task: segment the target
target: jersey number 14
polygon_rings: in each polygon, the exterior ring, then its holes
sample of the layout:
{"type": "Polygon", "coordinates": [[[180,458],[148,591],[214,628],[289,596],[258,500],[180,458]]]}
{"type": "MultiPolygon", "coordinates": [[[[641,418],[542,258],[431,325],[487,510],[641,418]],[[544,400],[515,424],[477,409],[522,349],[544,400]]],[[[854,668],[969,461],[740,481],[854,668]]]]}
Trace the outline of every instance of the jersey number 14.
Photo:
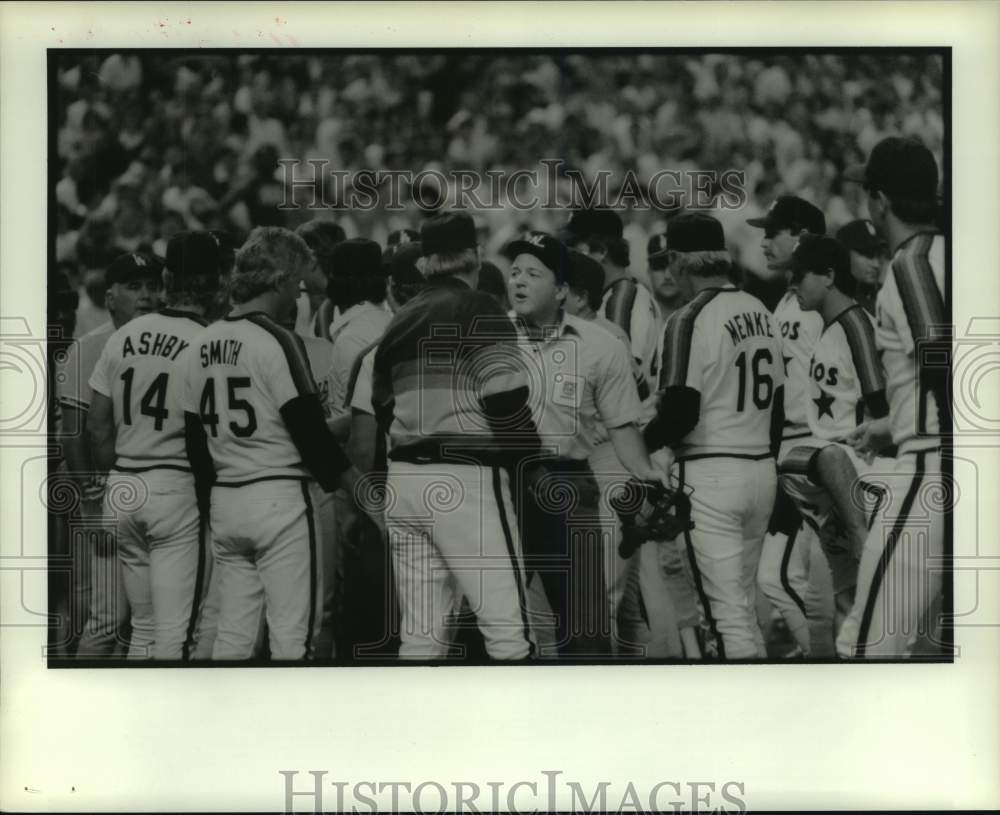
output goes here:
{"type": "Polygon", "coordinates": [[[750,395],[755,406],[762,410],[770,406],[773,395],[773,381],[769,373],[761,368],[761,364],[766,361],[768,369],[773,361],[771,352],[767,349],[758,349],[754,354],[749,365],[751,377],[748,377],[747,351],[741,352],[736,359],[735,364],[739,372],[739,379],[736,410],[740,412],[744,411],[746,403],[748,378],[751,378],[750,395]]]}

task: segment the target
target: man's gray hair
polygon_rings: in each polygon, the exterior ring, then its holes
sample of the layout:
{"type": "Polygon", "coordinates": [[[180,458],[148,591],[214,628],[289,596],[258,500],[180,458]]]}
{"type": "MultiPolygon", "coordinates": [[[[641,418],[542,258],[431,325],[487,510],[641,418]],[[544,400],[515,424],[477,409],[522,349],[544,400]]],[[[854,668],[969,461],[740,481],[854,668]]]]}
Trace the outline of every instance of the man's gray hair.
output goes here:
{"type": "Polygon", "coordinates": [[[235,267],[230,280],[230,295],[233,302],[238,304],[246,302],[273,289],[289,278],[313,266],[316,262],[313,252],[302,238],[291,231],[280,227],[257,227],[250,234],[247,240],[236,254],[235,267]]]}
{"type": "Polygon", "coordinates": [[[732,266],[732,258],[729,252],[725,250],[711,250],[713,251],[671,252],[671,270],[677,273],[683,273],[698,277],[730,276],[732,266]]]}
{"type": "Polygon", "coordinates": [[[419,259],[416,266],[426,280],[439,276],[468,274],[477,270],[480,265],[479,248],[467,248],[455,252],[435,254],[419,259]]]}

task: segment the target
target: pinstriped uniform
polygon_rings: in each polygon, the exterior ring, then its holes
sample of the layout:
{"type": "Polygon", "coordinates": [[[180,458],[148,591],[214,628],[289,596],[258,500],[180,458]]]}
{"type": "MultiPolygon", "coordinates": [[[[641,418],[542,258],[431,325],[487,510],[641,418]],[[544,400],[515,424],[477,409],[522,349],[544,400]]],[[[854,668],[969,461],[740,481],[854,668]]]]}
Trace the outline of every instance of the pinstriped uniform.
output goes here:
{"type": "Polygon", "coordinates": [[[653,367],[662,323],[658,305],[647,288],[632,278],[623,278],[605,289],[598,316],[618,325],[628,336],[633,357],[647,381],[651,381],[653,367]]]}
{"type": "Polygon", "coordinates": [[[944,374],[950,363],[949,315],[945,297],[945,239],[940,233],[923,232],[913,235],[896,249],[886,281],[878,294],[876,342],[885,368],[893,442],[900,447],[894,471],[886,477],[889,496],[864,545],[855,604],[838,637],[837,648],[840,656],[898,658],[909,656],[926,614],[941,588],[941,566],[935,564],[943,552],[949,488],[941,474],[941,435],[951,430],[950,407],[944,374]]]}
{"type": "Polygon", "coordinates": [[[211,523],[220,605],[213,659],[245,659],[252,656],[262,616],[266,612],[272,659],[312,658],[321,612],[322,555],[319,540],[321,532],[315,506],[319,491],[306,470],[281,416],[281,407],[297,397],[318,392],[301,337],[259,312],[220,320],[194,338],[188,358],[184,410],[201,416],[218,479],[212,492],[211,523]]]}

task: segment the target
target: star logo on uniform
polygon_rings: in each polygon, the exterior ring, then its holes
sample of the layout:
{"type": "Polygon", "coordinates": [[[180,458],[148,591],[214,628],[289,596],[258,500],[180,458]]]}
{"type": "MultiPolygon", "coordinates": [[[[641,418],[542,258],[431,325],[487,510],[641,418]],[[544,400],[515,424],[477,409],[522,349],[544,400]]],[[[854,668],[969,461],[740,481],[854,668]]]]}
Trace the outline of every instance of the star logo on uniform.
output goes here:
{"type": "Polygon", "coordinates": [[[831,419],[833,418],[832,405],[834,401],[834,397],[828,394],[820,388],[820,396],[811,400],[817,405],[818,411],[818,418],[822,418],[824,414],[829,416],[831,419]]]}
{"type": "Polygon", "coordinates": [[[784,373],[787,378],[788,375],[788,369],[789,363],[793,360],[793,356],[788,356],[782,355],[782,359],[783,363],[784,373]]]}

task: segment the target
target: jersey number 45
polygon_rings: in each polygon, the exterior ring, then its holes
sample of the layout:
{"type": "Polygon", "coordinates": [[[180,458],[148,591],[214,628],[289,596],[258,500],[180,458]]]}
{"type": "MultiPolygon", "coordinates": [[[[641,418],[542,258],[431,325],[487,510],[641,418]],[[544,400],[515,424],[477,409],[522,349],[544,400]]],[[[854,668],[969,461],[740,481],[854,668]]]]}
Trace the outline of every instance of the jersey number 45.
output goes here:
{"type": "MultiPolygon", "coordinates": [[[[245,421],[241,423],[230,421],[228,425],[230,431],[237,437],[249,437],[257,430],[257,418],[252,404],[238,395],[239,390],[251,387],[251,379],[247,377],[229,377],[225,379],[227,394],[228,411],[230,415],[239,412],[244,413],[245,421]]],[[[217,437],[220,418],[216,409],[215,378],[207,378],[199,402],[199,415],[203,424],[208,428],[212,437],[217,437]]]]}

